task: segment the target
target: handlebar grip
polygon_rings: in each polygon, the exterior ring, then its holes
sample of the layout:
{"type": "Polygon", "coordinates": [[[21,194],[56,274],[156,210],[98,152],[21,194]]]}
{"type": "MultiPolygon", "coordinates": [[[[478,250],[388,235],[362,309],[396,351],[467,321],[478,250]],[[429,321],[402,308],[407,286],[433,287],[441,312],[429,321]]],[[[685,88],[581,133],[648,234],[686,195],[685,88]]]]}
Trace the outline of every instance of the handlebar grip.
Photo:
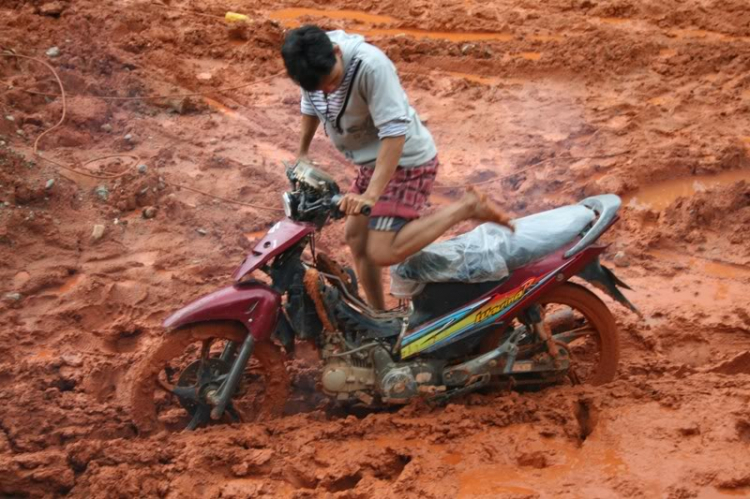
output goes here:
{"type": "MultiPolygon", "coordinates": [[[[345,216],[338,209],[338,205],[341,200],[344,196],[338,194],[331,197],[331,202],[334,207],[334,211],[335,217],[339,218],[345,216]]],[[[370,216],[373,207],[367,206],[363,206],[360,210],[360,214],[366,216],[370,216]]]]}

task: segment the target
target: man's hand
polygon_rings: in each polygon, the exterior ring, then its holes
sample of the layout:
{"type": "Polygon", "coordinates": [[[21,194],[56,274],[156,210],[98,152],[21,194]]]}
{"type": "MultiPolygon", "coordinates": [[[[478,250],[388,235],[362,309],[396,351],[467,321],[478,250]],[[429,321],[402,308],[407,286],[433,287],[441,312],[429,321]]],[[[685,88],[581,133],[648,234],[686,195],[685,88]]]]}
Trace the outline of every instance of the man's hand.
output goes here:
{"type": "Polygon", "coordinates": [[[339,203],[339,209],[348,216],[359,215],[363,207],[368,206],[372,207],[378,200],[368,196],[350,193],[348,193],[343,197],[339,203]]]}

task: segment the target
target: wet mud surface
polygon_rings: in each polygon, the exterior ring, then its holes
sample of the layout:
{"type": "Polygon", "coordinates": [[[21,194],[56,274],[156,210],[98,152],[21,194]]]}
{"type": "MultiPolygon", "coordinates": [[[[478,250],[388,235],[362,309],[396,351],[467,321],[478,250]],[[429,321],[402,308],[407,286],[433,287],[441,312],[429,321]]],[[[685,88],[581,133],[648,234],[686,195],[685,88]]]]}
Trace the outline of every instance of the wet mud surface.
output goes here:
{"type": "MultiPolygon", "coordinates": [[[[98,174],[124,175],[101,181],[59,168],[32,155],[35,137],[59,121],[63,108],[53,74],[38,63],[0,56],[0,406],[0,495],[14,497],[409,497],[596,498],[622,497],[709,498],[750,496],[750,373],[750,59],[750,13],[744,0],[480,1],[247,2],[191,1],[52,2],[9,0],[0,5],[0,47],[47,61],[59,74],[67,94],[66,121],[38,143],[45,157],[98,174]],[[283,75],[277,51],[284,29],[305,22],[362,33],[394,60],[411,101],[436,138],[442,166],[431,203],[436,207],[460,196],[466,183],[477,184],[516,217],[573,202],[589,195],[613,191],[624,198],[621,221],[607,236],[606,262],[635,290],[626,294],[643,312],[642,319],[607,299],[620,329],[622,360],[616,381],[602,387],[560,386],[533,393],[498,392],[472,395],[440,409],[414,405],[373,414],[332,409],[314,390],[316,370],[309,356],[301,354],[287,366],[294,384],[285,418],[142,437],[132,422],[129,401],[133,367],[160,341],[162,319],[189,301],[226,284],[249,247],[280,215],[280,194],[286,186],[281,160],[292,160],[298,143],[299,93],[283,75]],[[255,206],[234,205],[185,189],[182,185],[255,206]],[[226,23],[227,10],[247,14],[247,23],[226,23]]],[[[313,141],[312,154],[342,185],[349,185],[355,172],[322,136],[313,141]]],[[[326,230],[319,247],[333,255],[347,259],[340,222],[326,230]]]]}

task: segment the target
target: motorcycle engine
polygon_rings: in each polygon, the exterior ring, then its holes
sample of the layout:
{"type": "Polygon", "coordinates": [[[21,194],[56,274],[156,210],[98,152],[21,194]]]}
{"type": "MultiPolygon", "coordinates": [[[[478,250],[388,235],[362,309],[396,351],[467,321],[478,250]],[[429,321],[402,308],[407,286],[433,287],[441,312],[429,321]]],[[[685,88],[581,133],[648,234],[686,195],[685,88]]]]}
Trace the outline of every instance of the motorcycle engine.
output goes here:
{"type": "Polygon", "coordinates": [[[325,362],[321,379],[324,392],[335,397],[340,401],[352,401],[359,400],[370,406],[374,400],[376,379],[374,367],[370,359],[367,351],[361,351],[341,356],[335,352],[350,349],[343,337],[340,333],[327,333],[322,355],[325,362]]]}
{"type": "Polygon", "coordinates": [[[325,392],[340,401],[353,401],[358,400],[368,405],[372,405],[377,394],[384,403],[393,404],[404,404],[420,394],[432,394],[445,389],[441,384],[441,375],[442,363],[421,361],[406,363],[394,363],[386,347],[379,345],[345,356],[331,356],[333,344],[329,343],[324,350],[324,358],[327,357],[322,376],[322,385],[325,392]]]}
{"type": "Polygon", "coordinates": [[[441,382],[442,361],[417,361],[405,363],[395,363],[386,349],[381,346],[373,348],[372,355],[375,365],[375,370],[378,390],[384,402],[392,404],[404,404],[420,394],[432,394],[446,389],[441,382]]]}

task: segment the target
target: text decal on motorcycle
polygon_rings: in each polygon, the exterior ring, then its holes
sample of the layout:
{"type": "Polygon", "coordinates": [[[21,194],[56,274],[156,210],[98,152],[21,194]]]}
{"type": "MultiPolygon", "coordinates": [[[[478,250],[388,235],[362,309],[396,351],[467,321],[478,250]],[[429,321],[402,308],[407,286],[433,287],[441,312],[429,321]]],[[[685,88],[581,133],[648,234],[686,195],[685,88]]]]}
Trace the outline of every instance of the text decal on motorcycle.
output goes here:
{"type": "Polygon", "coordinates": [[[406,337],[400,353],[402,358],[406,358],[435,346],[438,343],[451,337],[460,335],[469,331],[486,322],[493,321],[512,307],[541,282],[538,278],[534,277],[526,281],[517,288],[505,293],[493,296],[489,299],[484,299],[461,310],[444,319],[406,337]]]}
{"type": "Polygon", "coordinates": [[[488,319],[492,318],[502,312],[513,304],[520,300],[537,281],[537,278],[531,278],[525,282],[518,288],[507,293],[494,297],[492,301],[485,307],[475,314],[475,323],[479,324],[488,319]]]}

